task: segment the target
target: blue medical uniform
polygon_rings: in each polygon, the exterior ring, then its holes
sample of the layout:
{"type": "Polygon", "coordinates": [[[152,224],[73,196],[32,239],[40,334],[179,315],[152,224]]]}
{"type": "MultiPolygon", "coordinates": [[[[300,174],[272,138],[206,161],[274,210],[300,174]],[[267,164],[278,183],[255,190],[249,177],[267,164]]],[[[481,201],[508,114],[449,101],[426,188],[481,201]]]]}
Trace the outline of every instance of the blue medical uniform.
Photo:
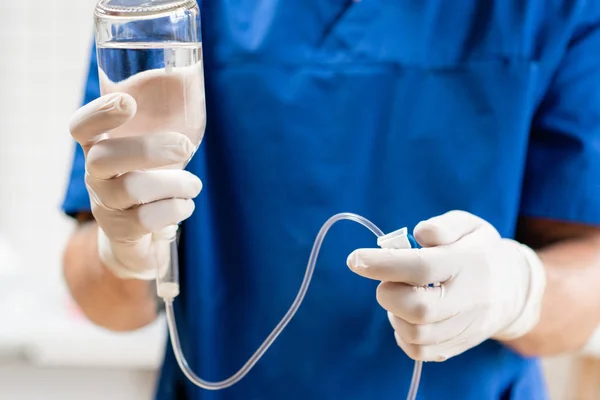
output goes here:
{"type": "MultiPolygon", "coordinates": [[[[591,224],[600,223],[600,14],[597,2],[570,0],[359,0],[218,0],[202,4],[208,123],[205,140],[189,167],[205,184],[193,216],[184,224],[181,251],[183,258],[182,293],[176,303],[183,347],[193,369],[205,379],[220,380],[233,374],[251,355],[287,310],[299,287],[313,240],[322,223],[334,213],[345,211],[363,214],[388,232],[407,225],[411,230],[419,221],[452,209],[465,209],[488,220],[506,237],[513,237],[519,216],[549,218],[591,224]]],[[[222,400],[401,399],[408,390],[413,362],[397,347],[385,313],[375,301],[376,284],[348,271],[345,257],[356,247],[376,247],[374,238],[365,228],[345,222],[333,227],[324,244],[311,288],[295,319],[249,375],[236,386],[219,392],[202,391],[185,380],[168,349],[157,394],[158,399],[222,400]]],[[[526,359],[494,341],[489,341],[443,363],[425,363],[418,399],[491,399],[534,400],[547,398],[537,359],[526,359]]],[[[83,177],[84,159],[77,147],[64,210],[69,213],[90,210],[83,177]]],[[[99,96],[96,61],[93,55],[85,102],[99,96]]]]}

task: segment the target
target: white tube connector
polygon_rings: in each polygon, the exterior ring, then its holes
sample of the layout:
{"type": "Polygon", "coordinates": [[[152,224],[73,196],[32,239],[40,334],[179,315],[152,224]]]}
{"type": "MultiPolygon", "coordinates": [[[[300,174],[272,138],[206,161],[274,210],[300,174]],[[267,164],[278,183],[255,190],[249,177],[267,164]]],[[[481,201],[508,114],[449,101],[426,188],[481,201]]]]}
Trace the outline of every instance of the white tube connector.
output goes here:
{"type": "Polygon", "coordinates": [[[408,231],[406,227],[400,229],[379,237],[377,239],[377,245],[384,249],[409,249],[412,247],[410,241],[408,237],[408,231]]]}

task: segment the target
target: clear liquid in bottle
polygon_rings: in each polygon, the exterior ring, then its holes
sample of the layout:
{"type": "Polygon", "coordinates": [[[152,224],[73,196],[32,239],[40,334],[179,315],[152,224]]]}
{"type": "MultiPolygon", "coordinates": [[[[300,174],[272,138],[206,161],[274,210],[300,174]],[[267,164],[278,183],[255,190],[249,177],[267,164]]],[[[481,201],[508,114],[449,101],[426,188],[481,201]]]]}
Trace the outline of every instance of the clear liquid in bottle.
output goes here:
{"type": "Polygon", "coordinates": [[[204,135],[206,122],[204,83],[202,60],[202,49],[200,43],[174,43],[164,42],[144,43],[136,42],[130,43],[118,42],[112,43],[98,44],[97,52],[98,56],[100,87],[103,95],[119,92],[131,95],[137,101],[137,111],[135,116],[125,124],[109,133],[110,138],[166,132],[178,132],[187,136],[197,149],[204,135]]]}

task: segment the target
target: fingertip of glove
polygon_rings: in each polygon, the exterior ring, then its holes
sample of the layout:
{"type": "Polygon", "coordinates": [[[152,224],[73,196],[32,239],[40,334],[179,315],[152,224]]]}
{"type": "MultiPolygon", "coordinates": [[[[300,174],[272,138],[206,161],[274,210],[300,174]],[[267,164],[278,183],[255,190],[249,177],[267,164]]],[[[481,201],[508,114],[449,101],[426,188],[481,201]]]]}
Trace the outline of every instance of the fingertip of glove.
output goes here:
{"type": "Polygon", "coordinates": [[[193,213],[195,209],[195,204],[193,200],[189,199],[168,199],[144,205],[138,208],[138,218],[140,223],[148,232],[153,233],[162,229],[166,226],[177,224],[189,218],[193,213]]]}
{"type": "Polygon", "coordinates": [[[366,266],[363,262],[360,256],[360,250],[356,250],[349,254],[349,255],[346,262],[348,267],[352,270],[361,269],[366,268],[366,266]]]}
{"type": "Polygon", "coordinates": [[[77,110],[71,117],[68,124],[72,136],[78,141],[85,144],[89,141],[95,139],[102,133],[115,128],[134,116],[137,111],[137,103],[133,97],[124,93],[113,93],[101,97],[85,105],[77,110]]]}
{"type": "Polygon", "coordinates": [[[192,174],[191,174],[193,178],[191,184],[193,185],[193,189],[195,194],[193,197],[197,197],[201,192],[203,188],[203,184],[201,180],[196,176],[192,174]]]}
{"type": "Polygon", "coordinates": [[[195,209],[195,202],[191,199],[172,199],[174,210],[175,208],[174,214],[174,218],[177,224],[178,223],[190,217],[193,213],[195,209]]]}
{"type": "Polygon", "coordinates": [[[191,199],[186,199],[188,200],[184,200],[184,204],[182,207],[182,214],[185,215],[185,219],[189,218],[193,213],[195,210],[195,202],[191,199]]]}
{"type": "Polygon", "coordinates": [[[175,152],[174,157],[178,161],[186,161],[192,156],[195,151],[196,147],[186,135],[178,132],[168,132],[160,136],[164,138],[164,146],[174,151],[175,152]]]}
{"type": "Polygon", "coordinates": [[[134,98],[130,95],[126,93],[118,93],[114,103],[115,108],[118,112],[125,113],[135,113],[137,110],[137,103],[134,98]]]}
{"type": "Polygon", "coordinates": [[[124,93],[112,93],[104,96],[97,100],[100,102],[100,103],[94,112],[117,114],[134,114],[137,108],[137,104],[135,100],[131,95],[124,93]]]}
{"type": "Polygon", "coordinates": [[[413,231],[413,235],[415,239],[420,245],[424,247],[428,247],[443,244],[444,240],[447,235],[445,234],[444,229],[428,220],[421,222],[417,224],[413,231]]]}

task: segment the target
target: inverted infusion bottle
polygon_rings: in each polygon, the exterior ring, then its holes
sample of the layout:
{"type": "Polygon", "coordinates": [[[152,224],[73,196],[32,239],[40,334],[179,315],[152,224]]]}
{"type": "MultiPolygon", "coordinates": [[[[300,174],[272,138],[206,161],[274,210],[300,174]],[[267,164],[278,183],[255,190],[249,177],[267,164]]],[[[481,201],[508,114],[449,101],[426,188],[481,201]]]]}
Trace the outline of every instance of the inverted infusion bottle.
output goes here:
{"type": "Polygon", "coordinates": [[[199,8],[195,0],[99,0],[95,12],[96,43],[100,85],[102,95],[118,92],[130,94],[137,101],[137,111],[134,119],[108,134],[112,137],[148,134],[162,132],[178,132],[186,135],[197,148],[203,138],[206,122],[200,16],[199,8]]]}
{"type": "MultiPolygon", "coordinates": [[[[107,133],[109,138],[170,132],[178,132],[188,137],[196,150],[200,144],[204,135],[206,120],[200,13],[196,0],[98,0],[95,11],[95,35],[101,94],[127,93],[135,99],[137,107],[134,117],[122,126],[107,133]]],[[[158,294],[168,295],[171,291],[174,298],[179,292],[177,276],[175,235],[170,235],[172,254],[171,267],[167,270],[158,272],[158,294]]],[[[168,168],[185,168],[186,164],[168,166],[168,168]]]]}

